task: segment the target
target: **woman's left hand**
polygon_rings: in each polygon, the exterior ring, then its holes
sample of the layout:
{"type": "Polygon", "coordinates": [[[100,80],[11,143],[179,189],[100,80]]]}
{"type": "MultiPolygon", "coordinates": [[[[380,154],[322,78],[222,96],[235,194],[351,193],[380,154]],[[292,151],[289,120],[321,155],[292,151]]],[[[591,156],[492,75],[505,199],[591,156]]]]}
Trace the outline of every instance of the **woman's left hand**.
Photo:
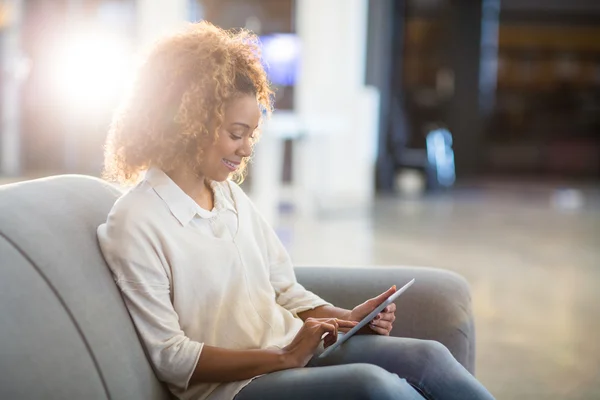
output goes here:
{"type": "MultiPolygon", "coordinates": [[[[372,332],[382,335],[389,336],[392,329],[395,318],[396,305],[392,303],[387,306],[367,325],[372,332]]],[[[374,298],[370,299],[354,308],[347,319],[351,321],[360,321],[370,313],[396,291],[396,287],[394,286],[385,292],[374,298]]]]}

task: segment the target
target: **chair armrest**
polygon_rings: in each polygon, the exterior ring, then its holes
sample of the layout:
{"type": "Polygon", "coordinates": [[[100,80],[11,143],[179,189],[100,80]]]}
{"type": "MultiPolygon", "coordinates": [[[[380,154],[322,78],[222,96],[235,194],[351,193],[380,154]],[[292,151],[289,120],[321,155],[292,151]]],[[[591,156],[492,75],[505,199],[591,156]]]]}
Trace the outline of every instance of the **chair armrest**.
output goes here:
{"type": "Polygon", "coordinates": [[[415,277],[415,284],[397,299],[396,320],[392,332],[393,336],[435,340],[445,345],[462,365],[473,374],[475,366],[475,334],[471,304],[470,288],[465,279],[456,273],[439,269],[416,267],[327,267],[297,266],[295,270],[298,280],[304,287],[339,307],[350,309],[368,299],[376,296],[395,284],[399,288],[415,277]]]}

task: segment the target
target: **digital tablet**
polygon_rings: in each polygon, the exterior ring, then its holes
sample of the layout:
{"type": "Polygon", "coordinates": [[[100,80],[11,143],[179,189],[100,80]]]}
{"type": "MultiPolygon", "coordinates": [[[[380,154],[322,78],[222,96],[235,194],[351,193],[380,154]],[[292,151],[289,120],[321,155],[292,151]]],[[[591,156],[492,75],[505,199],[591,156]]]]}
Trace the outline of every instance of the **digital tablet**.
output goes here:
{"type": "Polygon", "coordinates": [[[405,291],[414,283],[415,279],[413,279],[405,285],[390,296],[354,327],[346,333],[340,333],[336,342],[327,348],[318,358],[322,358],[327,356],[362,328],[374,319],[385,307],[393,302],[405,291]]]}

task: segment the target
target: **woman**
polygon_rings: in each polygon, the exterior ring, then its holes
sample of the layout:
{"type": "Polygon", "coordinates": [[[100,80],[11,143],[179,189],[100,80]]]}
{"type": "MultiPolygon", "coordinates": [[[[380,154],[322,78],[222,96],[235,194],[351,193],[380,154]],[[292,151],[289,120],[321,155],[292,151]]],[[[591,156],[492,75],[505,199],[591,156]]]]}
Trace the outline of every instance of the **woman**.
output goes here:
{"type": "Polygon", "coordinates": [[[395,305],[390,305],[372,322],[366,334],[352,338],[343,348],[323,360],[314,358],[325,333],[324,346],[334,343],[338,330],[348,330],[394,292],[394,288],[350,310],[336,308],[297,283],[288,255],[272,229],[264,221],[242,190],[228,178],[241,180],[258,134],[261,117],[271,112],[271,93],[260,59],[256,38],[247,32],[229,33],[206,23],[198,23],[156,44],[140,67],[129,93],[113,122],[107,142],[105,172],[108,179],[136,185],[116,202],[105,224],[98,228],[99,242],[158,377],[169,385],[170,390],[181,399],[391,399],[489,399],[493,398],[439,343],[387,337],[394,321],[395,305]]]}

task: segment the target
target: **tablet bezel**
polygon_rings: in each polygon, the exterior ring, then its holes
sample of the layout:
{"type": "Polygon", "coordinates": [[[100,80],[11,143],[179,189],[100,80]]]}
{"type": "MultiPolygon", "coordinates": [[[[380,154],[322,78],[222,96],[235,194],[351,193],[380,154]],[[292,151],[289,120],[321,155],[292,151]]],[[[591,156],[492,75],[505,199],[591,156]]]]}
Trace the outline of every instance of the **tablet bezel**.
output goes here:
{"type": "Polygon", "coordinates": [[[338,336],[338,340],[333,344],[327,348],[324,352],[319,355],[319,359],[327,356],[357,332],[371,321],[388,305],[392,303],[414,283],[416,279],[413,279],[399,289],[389,297],[358,323],[358,324],[345,334],[338,336]]]}

